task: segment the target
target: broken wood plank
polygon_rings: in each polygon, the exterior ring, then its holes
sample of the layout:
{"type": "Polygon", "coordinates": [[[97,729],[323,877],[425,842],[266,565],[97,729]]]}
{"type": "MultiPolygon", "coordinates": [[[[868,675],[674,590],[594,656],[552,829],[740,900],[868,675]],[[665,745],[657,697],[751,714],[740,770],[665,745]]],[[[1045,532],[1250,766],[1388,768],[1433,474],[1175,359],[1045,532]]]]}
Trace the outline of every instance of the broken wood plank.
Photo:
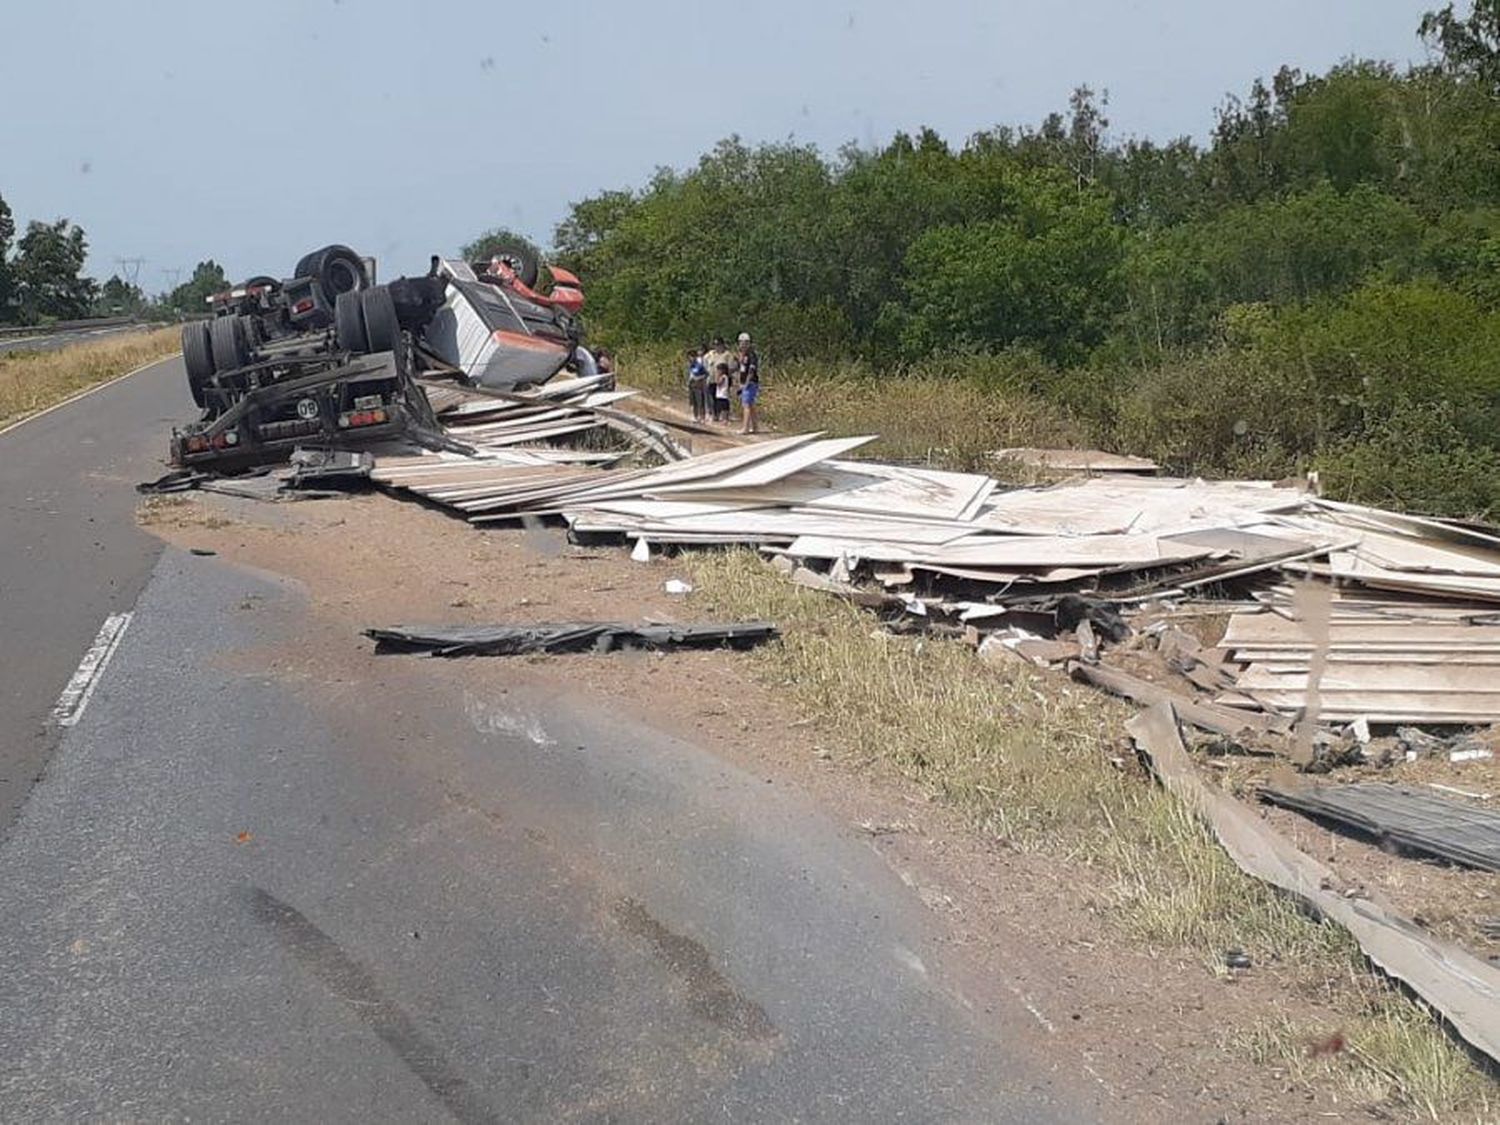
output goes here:
{"type": "Polygon", "coordinates": [[[1205,730],[1231,737],[1239,737],[1245,734],[1268,735],[1286,732],[1288,728],[1286,721],[1274,716],[1234,710],[1214,704],[1197,702],[1161,685],[1155,684],[1115,668],[1074,662],[1069,664],[1067,669],[1072,678],[1083,681],[1148,707],[1164,703],[1171,705],[1184,721],[1205,730]]]}

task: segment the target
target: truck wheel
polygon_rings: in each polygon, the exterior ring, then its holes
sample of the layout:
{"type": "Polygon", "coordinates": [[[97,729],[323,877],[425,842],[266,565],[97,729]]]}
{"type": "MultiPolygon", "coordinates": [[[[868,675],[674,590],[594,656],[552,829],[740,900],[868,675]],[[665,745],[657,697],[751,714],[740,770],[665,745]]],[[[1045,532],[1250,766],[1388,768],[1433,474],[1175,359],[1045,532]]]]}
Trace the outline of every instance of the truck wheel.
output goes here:
{"type": "MultiPolygon", "coordinates": [[[[529,287],[533,286],[537,283],[540,273],[540,262],[536,254],[527,248],[519,245],[499,247],[491,253],[490,258],[499,258],[513,269],[521,283],[529,287]]],[[[476,265],[488,266],[488,261],[476,265]]]]}
{"type": "Polygon", "coordinates": [[[245,366],[249,360],[243,327],[238,316],[222,316],[211,321],[209,331],[214,367],[220,372],[225,372],[245,366]]]}
{"type": "Polygon", "coordinates": [[[316,276],[321,258],[324,253],[334,247],[330,246],[310,252],[299,259],[292,273],[292,278],[300,278],[316,276]]]}
{"type": "Polygon", "coordinates": [[[205,389],[212,379],[215,369],[210,339],[209,324],[205,321],[192,321],[183,325],[181,332],[182,351],[189,389],[195,403],[201,408],[207,405],[205,389]]]}
{"type": "Polygon", "coordinates": [[[296,277],[312,277],[321,289],[326,303],[332,306],[341,292],[365,289],[368,285],[364,262],[355,251],[345,245],[331,244],[305,256],[297,262],[296,277]]]}
{"type": "Polygon", "coordinates": [[[399,341],[400,326],[393,300],[387,287],[382,285],[365,290],[360,296],[367,341],[371,352],[394,351],[399,341]]]}
{"type": "Polygon", "coordinates": [[[335,305],[335,331],[338,347],[355,354],[365,354],[371,350],[362,309],[361,292],[349,291],[338,295],[335,305]]]}

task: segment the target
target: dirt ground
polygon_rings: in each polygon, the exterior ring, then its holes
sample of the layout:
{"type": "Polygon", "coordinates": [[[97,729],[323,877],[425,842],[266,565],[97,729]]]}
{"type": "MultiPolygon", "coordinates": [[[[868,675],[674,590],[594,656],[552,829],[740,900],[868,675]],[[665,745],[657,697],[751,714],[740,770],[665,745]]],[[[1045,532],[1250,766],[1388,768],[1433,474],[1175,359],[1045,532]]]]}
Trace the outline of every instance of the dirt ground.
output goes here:
{"type": "MultiPolygon", "coordinates": [[[[1351,1103],[1339,1090],[1301,1084],[1280,1062],[1257,1059],[1250,1030],[1283,1018],[1324,1038],[1339,1031],[1338,1020],[1293,966],[1268,965],[1232,972],[1181,950],[1145,949],[1112,931],[1089,872],[998,846],[882,768],[830,753],[815,718],[795,712],[769,687],[745,676],[741,657],[727,651],[661,655],[623,654],[453,661],[453,674],[484,684],[517,681],[590,695],[778,784],[795,786],[869,842],[938,919],[951,954],[948,967],[977,1001],[1002,989],[1021,999],[1064,1057],[1073,1058],[1118,1100],[1120,1119],[1158,1120],[1171,1113],[1202,1121],[1369,1119],[1371,1107],[1351,1103]],[[684,682],[734,682],[735,707],[674,688],[684,682]]],[[[179,547],[215,552],[228,563],[285,576],[300,584],[337,646],[346,638],[351,657],[338,674],[377,676],[363,626],[406,622],[472,623],[586,619],[689,621],[698,616],[692,598],[664,592],[665,580],[688,575],[673,558],[633,563],[622,548],[569,546],[561,529],[481,530],[418,503],[374,493],[333,500],[271,503],[204,494],[149,498],[141,508],[142,525],[179,547]]],[[[1411,910],[1429,887],[1445,886],[1452,872],[1382,855],[1311,826],[1300,817],[1272,812],[1278,824],[1321,860],[1374,862],[1367,878],[1390,880],[1393,899],[1411,910]]],[[[1492,877],[1481,887],[1461,872],[1468,913],[1500,913],[1492,877]]],[[[1436,925],[1461,912],[1449,907],[1426,914],[1436,925]]]]}
{"type": "MultiPolygon", "coordinates": [[[[1483,923],[1500,924],[1500,874],[1465,868],[1416,854],[1388,851],[1377,841],[1363,839],[1290,810],[1262,805],[1261,810],[1270,823],[1303,851],[1331,867],[1344,885],[1362,887],[1376,894],[1427,931],[1458,944],[1480,958],[1500,961],[1500,930],[1493,935],[1483,923]]],[[[1437,797],[1500,810],[1500,766],[1493,760],[1455,762],[1433,758],[1409,762],[1398,760],[1388,765],[1358,765],[1334,768],[1326,777],[1311,778],[1314,783],[1369,781],[1389,783],[1422,790],[1434,784],[1447,788],[1430,790],[1437,797]]],[[[1211,772],[1224,776],[1226,787],[1253,801],[1257,786],[1273,778],[1283,785],[1290,772],[1266,759],[1218,759],[1205,762],[1211,772]]]]}

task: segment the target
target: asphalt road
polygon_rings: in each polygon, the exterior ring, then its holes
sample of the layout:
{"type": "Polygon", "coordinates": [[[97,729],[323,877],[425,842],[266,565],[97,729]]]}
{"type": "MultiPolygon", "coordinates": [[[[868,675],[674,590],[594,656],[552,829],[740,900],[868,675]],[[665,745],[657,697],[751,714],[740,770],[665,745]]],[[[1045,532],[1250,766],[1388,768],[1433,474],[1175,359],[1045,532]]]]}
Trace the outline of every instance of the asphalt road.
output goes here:
{"type": "Polygon", "coordinates": [[[102,328],[75,329],[58,332],[39,332],[35,335],[15,336],[0,336],[0,355],[13,351],[48,351],[83,342],[88,342],[112,335],[143,330],[141,325],[122,325],[102,328]]]}
{"type": "Polygon", "coordinates": [[[161,543],[135,526],[136,482],[161,475],[169,425],[191,409],[180,359],[167,359],[57,411],[32,419],[0,435],[0,622],[0,838],[5,832],[56,742],[56,731],[46,724],[51,709],[108,614],[130,610],[161,550],[161,543]]]}
{"type": "MultiPolygon", "coordinates": [[[[107,613],[130,607],[134,615],[78,724],[65,732],[0,847],[0,1102],[6,1119],[773,1121],[1090,1121],[1110,1116],[1097,1087],[1045,1051],[1044,1034],[1020,1006],[965,994],[925,908],[861,837],[799,796],[707,753],[560,692],[462,688],[449,662],[413,657],[381,658],[375,678],[351,676],[334,654],[365,642],[325,636],[293,586],[172,549],[162,553],[133,526],[131,484],[152,473],[166,419],[180,410],[180,371],[170,362],[0,438],[0,478],[7,530],[0,553],[3,666],[28,668],[23,684],[4,677],[0,730],[35,729],[107,613]]],[[[19,749],[35,765],[54,742],[31,735],[19,749]]]]}

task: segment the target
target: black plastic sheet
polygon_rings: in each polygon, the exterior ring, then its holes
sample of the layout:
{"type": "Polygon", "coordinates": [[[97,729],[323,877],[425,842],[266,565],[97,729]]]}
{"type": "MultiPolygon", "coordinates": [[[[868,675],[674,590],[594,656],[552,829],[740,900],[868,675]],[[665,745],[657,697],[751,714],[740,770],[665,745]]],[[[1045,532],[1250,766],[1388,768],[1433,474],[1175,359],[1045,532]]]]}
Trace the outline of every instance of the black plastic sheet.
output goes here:
{"type": "Polygon", "coordinates": [[[366,629],[363,633],[376,641],[376,652],[424,652],[441,656],[484,655],[512,655],[538,653],[607,652],[618,649],[747,648],[777,637],[776,627],[768,622],[684,624],[635,624],[612,622],[574,622],[537,624],[466,626],[399,626],[366,629]]]}

